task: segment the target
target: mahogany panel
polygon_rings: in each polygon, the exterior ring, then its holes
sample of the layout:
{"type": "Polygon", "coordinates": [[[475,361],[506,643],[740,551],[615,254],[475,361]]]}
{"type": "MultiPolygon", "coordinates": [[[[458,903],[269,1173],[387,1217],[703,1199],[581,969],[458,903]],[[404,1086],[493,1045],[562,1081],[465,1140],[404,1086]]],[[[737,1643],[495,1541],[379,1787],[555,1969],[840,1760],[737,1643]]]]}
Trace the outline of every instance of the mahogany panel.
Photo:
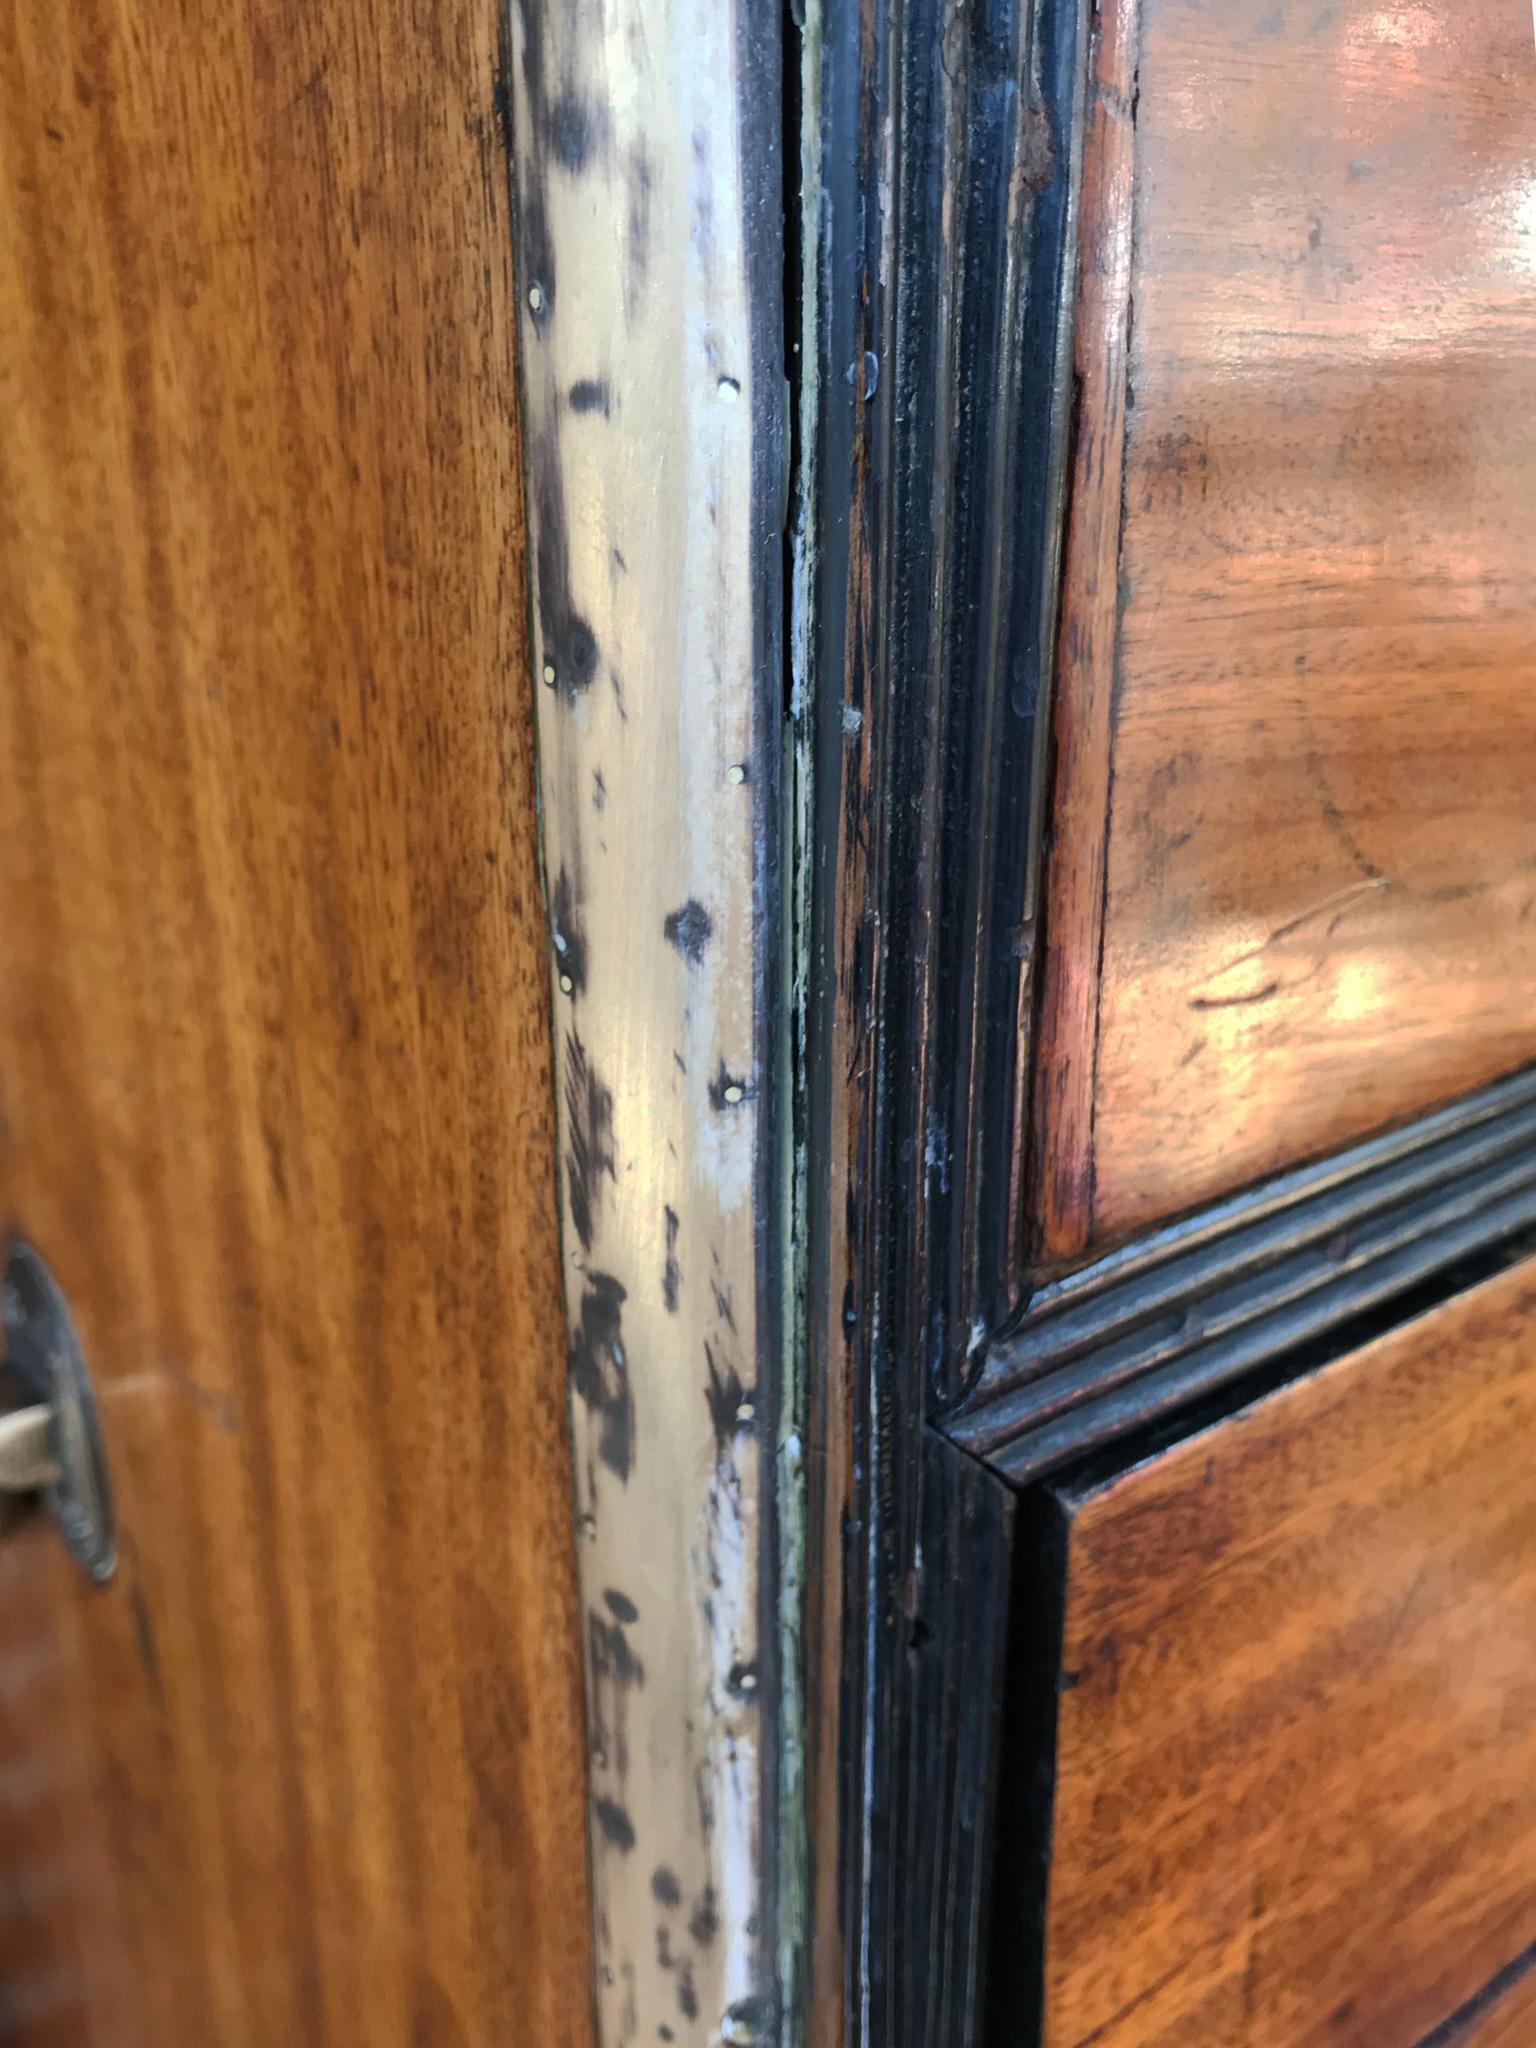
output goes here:
{"type": "Polygon", "coordinates": [[[1536,1053],[1536,557],[1527,543],[1536,469],[1536,59],[1529,11],[1507,0],[1383,7],[1370,0],[1142,0],[1138,35],[1106,9],[1085,159],[1079,357],[1084,380],[1058,680],[1056,825],[1049,868],[1036,1199],[1045,1252],[1061,1256],[1136,1230],[1510,1070],[1536,1053]],[[1119,525],[1118,577],[1102,561],[1106,505],[1119,525]],[[1114,256],[1131,229],[1128,288],[1116,298],[1114,256]],[[1134,201],[1117,164],[1134,121],[1134,201]],[[1116,466],[1115,421],[1125,409],[1124,466],[1116,466]],[[1124,380],[1112,375],[1128,322],[1124,380]]]}
{"type": "Polygon", "coordinates": [[[0,1538],[0,1849],[5,2038],[144,2048],[315,2042],[584,2044],[591,2037],[580,1688],[570,1542],[544,931],[536,853],[506,164],[495,115],[499,8],[489,0],[359,0],[345,7],[15,1],[0,44],[0,930],[0,1199],[59,1273],[99,1384],[123,1553],[115,1584],[91,1591],[42,1525],[0,1538]]]}
{"type": "Polygon", "coordinates": [[[1536,1938],[1536,1503],[1528,1480],[1536,1432],[1536,1262],[1527,1262],[1135,1467],[1058,1493],[1064,1597],[1044,1959],[1046,2048],[1172,2048],[1201,2040],[1245,2048],[1412,2048],[1461,2011],[1536,1938]]]}

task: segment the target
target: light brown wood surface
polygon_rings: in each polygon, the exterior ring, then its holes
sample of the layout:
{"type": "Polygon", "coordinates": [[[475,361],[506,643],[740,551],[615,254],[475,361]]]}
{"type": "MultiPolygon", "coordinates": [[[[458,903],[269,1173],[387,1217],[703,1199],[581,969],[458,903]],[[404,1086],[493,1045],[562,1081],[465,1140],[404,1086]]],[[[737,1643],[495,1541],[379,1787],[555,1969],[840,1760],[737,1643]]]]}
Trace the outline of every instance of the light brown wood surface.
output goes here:
{"type": "Polygon", "coordinates": [[[1415,2048],[1536,1940],[1536,1506],[1529,1475],[1536,1438],[1536,1265],[1528,1262],[1124,1474],[1064,1495],[1065,1607],[1046,1934],[1046,2048],[1415,2048]]]}
{"type": "Polygon", "coordinates": [[[1383,8],[1371,0],[1143,0],[1100,17],[1098,113],[1087,129],[1079,351],[1084,416],[1072,510],[1056,722],[1059,769],[1039,1084],[1037,1203],[1045,1252],[1068,1256],[1401,1118],[1536,1056],[1536,557],[1536,38],[1519,0],[1383,8]],[[1105,557],[1106,515],[1119,524],[1118,577],[1105,557]],[[1112,424],[1128,397],[1123,469],[1112,424]],[[1125,293],[1115,256],[1133,236],[1125,293]]]}
{"type": "Polygon", "coordinates": [[[15,1],[0,34],[0,1077],[3,1199],[63,1281],[97,1379],[120,1516],[121,1570],[106,1593],[87,1589],[45,1528],[0,1539],[0,1935],[7,2041],[128,2048],[511,2043],[577,2048],[591,2037],[577,1616],[572,1582],[543,917],[537,876],[506,163],[495,116],[498,9],[487,0],[371,0],[316,10],[243,0],[208,11],[125,0],[15,1]]]}

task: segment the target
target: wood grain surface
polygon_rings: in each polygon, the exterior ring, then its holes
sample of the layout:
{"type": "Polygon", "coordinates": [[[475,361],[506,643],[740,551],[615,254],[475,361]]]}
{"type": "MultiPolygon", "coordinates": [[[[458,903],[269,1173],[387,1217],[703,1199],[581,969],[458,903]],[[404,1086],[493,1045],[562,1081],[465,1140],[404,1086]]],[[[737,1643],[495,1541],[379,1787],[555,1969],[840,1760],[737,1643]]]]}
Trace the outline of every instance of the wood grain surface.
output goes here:
{"type": "Polygon", "coordinates": [[[105,1594],[87,1589],[45,1528],[0,1540],[0,1970],[6,2040],[131,2048],[590,2041],[578,1618],[571,1569],[544,928],[537,870],[506,162],[496,118],[497,8],[486,0],[372,0],[316,11],[243,0],[209,11],[130,0],[13,1],[0,45],[0,1091],[4,1203],[59,1273],[96,1375],[118,1502],[123,1563],[105,1594]]]}
{"type": "Polygon", "coordinates": [[[1529,11],[1512,0],[1382,8],[1372,0],[1142,0],[1139,37],[1108,7],[1099,24],[1099,104],[1085,158],[1080,344],[1098,364],[1120,318],[1132,334],[1123,383],[1085,376],[1056,709],[1058,772],[1035,1169],[1042,1251],[1069,1256],[1421,1109],[1536,1056],[1536,555],[1528,545],[1536,468],[1536,52],[1529,11]],[[1119,278],[1108,256],[1134,238],[1124,301],[1100,303],[1119,278]],[[1134,204],[1114,166],[1134,111],[1134,204]],[[1119,522],[1118,577],[1103,561],[1106,519],[1119,522]],[[1115,419],[1127,407],[1123,466],[1116,463],[1115,419]]]}
{"type": "Polygon", "coordinates": [[[1536,1432],[1536,1264],[1526,1263],[1143,1464],[1059,1497],[1066,1564],[1045,1960],[1045,2048],[1313,2048],[1417,2048],[1536,1939],[1536,1509],[1528,1477],[1536,1432]]]}

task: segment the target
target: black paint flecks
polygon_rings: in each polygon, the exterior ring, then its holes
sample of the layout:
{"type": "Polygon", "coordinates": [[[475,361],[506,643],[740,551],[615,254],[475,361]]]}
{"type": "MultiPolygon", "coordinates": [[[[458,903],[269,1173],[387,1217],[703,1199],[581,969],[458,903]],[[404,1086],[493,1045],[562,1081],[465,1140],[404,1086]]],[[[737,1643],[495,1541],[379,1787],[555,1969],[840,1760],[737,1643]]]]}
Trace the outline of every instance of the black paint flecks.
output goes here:
{"type": "Polygon", "coordinates": [[[616,1802],[605,1797],[599,1797],[592,1802],[594,1815],[606,1841],[622,1852],[627,1853],[634,1848],[636,1841],[635,1829],[627,1811],[616,1802]]]}
{"type": "Polygon", "coordinates": [[[681,1271],[676,1253],[681,1221],[677,1213],[668,1204],[664,1209],[665,1253],[662,1281],[663,1300],[667,1311],[675,1313],[678,1305],[681,1271]]]}
{"type": "Polygon", "coordinates": [[[728,1360],[723,1363],[718,1359],[714,1345],[707,1341],[704,1346],[708,1378],[705,1392],[715,1445],[717,1463],[723,1461],[733,1441],[739,1436],[751,1433],[753,1398],[743,1386],[734,1363],[728,1360]]]}
{"type": "Polygon", "coordinates": [[[713,1303],[716,1315],[723,1325],[734,1334],[736,1329],[732,1293],[729,1287],[722,1287],[717,1279],[712,1278],[710,1283],[713,1303]]]}
{"type": "MultiPolygon", "coordinates": [[[[545,185],[554,168],[580,176],[608,141],[608,110],[563,78],[556,90],[547,74],[544,10],[535,0],[518,0],[522,30],[522,76],[530,123],[520,167],[518,241],[526,305],[538,335],[547,331],[554,312],[556,283],[554,252],[547,219],[545,185]]],[[[569,704],[589,689],[601,658],[595,635],[573,599],[570,580],[569,539],[556,422],[530,434],[529,475],[535,535],[535,601],[538,618],[540,662],[545,681],[569,704]]],[[[575,386],[571,399],[576,409],[607,409],[606,386],[593,383],[575,386]]],[[[505,59],[497,106],[505,112],[505,59]]]]}
{"type": "Polygon", "coordinates": [[[644,1685],[644,1669],[627,1641],[622,1625],[610,1622],[594,1611],[588,1615],[590,1674],[589,1724],[594,1768],[606,1772],[609,1784],[621,1794],[627,1786],[630,1764],[628,1729],[630,1695],[644,1685]]]}
{"type": "MultiPolygon", "coordinates": [[[[589,1643],[594,1681],[600,1686],[612,1686],[620,1691],[643,1686],[645,1674],[642,1663],[631,1647],[624,1632],[628,1624],[620,1617],[611,1622],[595,1611],[589,1613],[589,1643]]],[[[617,1761],[622,1774],[622,1758],[617,1761]]]]}
{"type": "MultiPolygon", "coordinates": [[[[718,1937],[721,1925],[715,1890],[707,1885],[693,1901],[684,1927],[677,1922],[685,1901],[682,1886],[674,1870],[663,1864],[652,1872],[650,1887],[653,1898],[666,1916],[655,1927],[655,1950],[659,1970],[672,1977],[679,2012],[687,2020],[697,2019],[699,2012],[696,1971],[699,1952],[712,1946],[718,1937]]],[[[701,1822],[706,1822],[706,1809],[701,1786],[701,1822]]],[[[663,2027],[658,2032],[671,2039],[670,2029],[663,2027]]],[[[707,1823],[702,1828],[707,1839],[709,1831],[707,1823]]]]}
{"type": "Polygon", "coordinates": [[[663,927],[664,937],[690,964],[697,965],[702,961],[713,931],[712,921],[706,908],[696,899],[691,898],[665,917],[663,927]]]}
{"type": "MultiPolygon", "coordinates": [[[[532,174],[518,178],[520,200],[516,242],[528,303],[534,315],[536,329],[542,329],[554,304],[555,266],[541,179],[532,174]]],[[[545,101],[543,75],[542,10],[538,0],[519,0],[523,37],[523,78],[533,130],[531,141],[534,156],[538,156],[545,101]]],[[[510,105],[505,116],[510,129],[510,105]]]]}
{"type": "Polygon", "coordinates": [[[572,411],[578,414],[599,414],[606,418],[610,415],[611,403],[609,386],[605,380],[595,379],[581,379],[571,386],[568,395],[568,402],[572,411]]]}
{"type": "Polygon", "coordinates": [[[568,85],[546,110],[545,130],[551,155],[564,170],[578,175],[586,170],[602,146],[607,134],[607,117],[603,109],[568,85]]]}
{"type": "Polygon", "coordinates": [[[546,658],[556,670],[555,687],[569,700],[583,694],[591,685],[598,667],[598,646],[593,632],[584,619],[567,610],[563,620],[546,628],[543,642],[546,658]]]}
{"type": "Polygon", "coordinates": [[[743,1078],[730,1072],[722,1059],[718,1064],[716,1073],[708,1087],[708,1097],[711,1108],[718,1112],[740,1107],[747,1097],[747,1084],[743,1078]]]}
{"type": "Polygon", "coordinates": [[[628,1641],[625,1623],[590,1608],[587,1617],[588,1659],[588,1727],[594,1771],[603,1771],[606,1787],[621,1798],[628,1787],[630,1764],[628,1727],[630,1698],[645,1685],[645,1668],[628,1641]]]}
{"type": "Polygon", "coordinates": [[[627,1360],[622,1338],[622,1305],[627,1296],[623,1287],[608,1274],[592,1273],[584,1289],[577,1332],[570,1347],[568,1366],[571,1388],[598,1420],[598,1455],[608,1469],[626,1484],[633,1464],[634,1406],[627,1360]]]}
{"type": "Polygon", "coordinates": [[[565,1092],[566,1125],[564,1143],[568,1201],[572,1225],[584,1250],[591,1251],[595,1221],[606,1182],[616,1181],[612,1094],[588,1059],[582,1040],[573,1032],[566,1033],[565,1092]]]}
{"type": "MultiPolygon", "coordinates": [[[[517,240],[526,305],[536,334],[547,333],[556,305],[556,265],[545,200],[546,166],[590,149],[592,119],[567,107],[557,121],[551,104],[545,64],[544,11],[538,0],[518,0],[522,31],[522,75],[531,131],[524,141],[518,184],[520,201],[517,240]]],[[[530,431],[528,469],[535,538],[534,580],[541,666],[545,680],[568,704],[589,687],[599,662],[595,636],[575,605],[570,586],[569,541],[560,456],[554,421],[530,431]]],[[[567,96],[561,94],[554,107],[563,107],[567,96]]]]}
{"type": "Polygon", "coordinates": [[[692,217],[690,237],[701,273],[707,284],[713,281],[716,251],[713,167],[710,160],[710,137],[703,127],[695,129],[691,138],[694,173],[692,181],[692,217]]]}
{"type": "Polygon", "coordinates": [[[589,689],[598,668],[598,647],[593,631],[575,607],[570,588],[568,530],[557,448],[552,436],[536,446],[530,458],[531,490],[534,501],[536,534],[535,577],[541,658],[546,683],[570,703],[589,689]]]}
{"type": "Polygon", "coordinates": [[[671,1933],[667,1926],[661,1925],[655,1929],[656,1956],[658,1968],[664,1973],[675,1977],[679,2008],[685,2017],[695,2018],[698,2011],[697,1997],[692,1956],[677,1954],[673,1949],[671,1933]]]}
{"type": "Polygon", "coordinates": [[[626,221],[626,260],[624,294],[626,313],[632,320],[641,309],[648,288],[652,215],[653,169],[643,146],[637,146],[629,155],[626,165],[627,216],[626,221]]]}
{"type": "Polygon", "coordinates": [[[587,978],[588,950],[585,929],[577,896],[566,868],[562,866],[556,879],[551,906],[551,938],[557,959],[557,970],[563,992],[576,996],[584,994],[587,978]]]}
{"type": "Polygon", "coordinates": [[[765,2041],[771,2038],[776,2024],[777,2002],[770,1997],[754,1995],[734,2002],[727,2010],[726,2023],[731,2039],[761,2039],[765,2041]]]}
{"type": "Polygon", "coordinates": [[[610,1588],[605,1591],[604,1600],[610,1612],[618,1622],[624,1625],[631,1625],[639,1619],[639,1611],[635,1603],[626,1595],[617,1589],[610,1588]]]}
{"type": "Polygon", "coordinates": [[[718,1936],[720,1922],[714,1887],[707,1886],[696,1903],[689,1921],[689,1934],[699,1948],[709,1948],[718,1936]]]}

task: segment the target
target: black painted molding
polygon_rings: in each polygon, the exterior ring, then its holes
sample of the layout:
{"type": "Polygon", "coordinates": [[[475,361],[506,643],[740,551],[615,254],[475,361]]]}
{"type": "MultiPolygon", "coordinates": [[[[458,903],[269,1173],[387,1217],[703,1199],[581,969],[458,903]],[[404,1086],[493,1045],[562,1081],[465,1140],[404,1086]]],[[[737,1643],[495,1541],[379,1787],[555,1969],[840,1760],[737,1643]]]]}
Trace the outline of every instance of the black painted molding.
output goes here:
{"type": "Polygon", "coordinates": [[[805,1178],[807,1437],[814,1451],[807,1537],[806,1695],[814,2032],[852,2048],[969,2048],[981,2010],[984,1877],[1000,1677],[976,1645],[1003,1644],[1007,1591],[1006,1488],[927,1426],[963,1394],[980,1361],[975,1341],[1019,1300],[1016,1170],[1025,1105],[1041,790],[1069,417],[1074,173],[1086,14],[1075,0],[863,0],[856,6],[810,6],[799,147],[809,172],[801,217],[804,356],[799,363],[795,492],[799,748],[808,903],[800,1112],[805,1178]]]}
{"type": "Polygon", "coordinates": [[[875,1921],[894,1931],[892,1989],[904,2040],[928,2048],[973,2048],[984,2039],[987,1929],[991,1918],[993,1862],[1002,1819],[995,1789],[1008,1689],[1009,1607],[1006,1597],[1013,1551],[1016,1496],[1000,1479],[930,1429],[923,1436],[920,1454],[925,1476],[922,1569],[913,1581],[913,1599],[892,1618],[899,1639],[892,1646],[908,1665],[913,1695],[902,1747],[891,1760],[899,1791],[889,1811],[902,1816],[903,1837],[889,1841],[881,1867],[887,1896],[870,1901],[875,1921]]]}
{"type": "Polygon", "coordinates": [[[952,1439],[1014,1485],[1026,1484],[1283,1360],[1370,1311],[1381,1311],[1462,1263],[1536,1229],[1536,1069],[1497,1082],[1405,1127],[1272,1181],[1150,1235],[1040,1290],[1010,1332],[989,1343],[980,1380],[968,1402],[945,1425],[952,1439]]]}

